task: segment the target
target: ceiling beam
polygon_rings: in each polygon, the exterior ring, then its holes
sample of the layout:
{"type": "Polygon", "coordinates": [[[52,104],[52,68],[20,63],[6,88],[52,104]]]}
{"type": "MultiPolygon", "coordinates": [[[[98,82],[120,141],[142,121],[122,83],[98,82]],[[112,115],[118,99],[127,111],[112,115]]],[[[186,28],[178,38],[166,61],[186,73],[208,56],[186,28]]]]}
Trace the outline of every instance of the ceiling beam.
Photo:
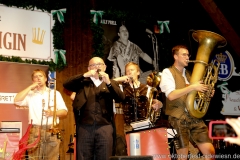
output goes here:
{"type": "Polygon", "coordinates": [[[225,37],[227,41],[233,49],[238,56],[240,57],[240,38],[227,20],[221,11],[217,6],[214,1],[215,0],[199,0],[199,1],[203,7],[207,12],[213,21],[219,29],[223,37],[225,37]]]}

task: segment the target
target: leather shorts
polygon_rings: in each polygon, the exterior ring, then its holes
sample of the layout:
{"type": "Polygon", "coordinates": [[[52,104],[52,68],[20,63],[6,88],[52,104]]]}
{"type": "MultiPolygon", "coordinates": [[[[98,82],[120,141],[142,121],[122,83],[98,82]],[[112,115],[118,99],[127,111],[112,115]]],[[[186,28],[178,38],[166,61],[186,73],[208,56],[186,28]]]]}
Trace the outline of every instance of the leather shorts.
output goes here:
{"type": "Polygon", "coordinates": [[[202,119],[200,119],[193,117],[189,115],[186,115],[185,118],[181,119],[176,118],[171,116],[169,116],[169,122],[173,128],[177,131],[177,136],[176,136],[179,142],[179,148],[187,148],[189,144],[189,140],[190,141],[194,143],[193,145],[196,145],[200,143],[212,143],[212,140],[209,138],[208,133],[208,128],[202,119]]]}

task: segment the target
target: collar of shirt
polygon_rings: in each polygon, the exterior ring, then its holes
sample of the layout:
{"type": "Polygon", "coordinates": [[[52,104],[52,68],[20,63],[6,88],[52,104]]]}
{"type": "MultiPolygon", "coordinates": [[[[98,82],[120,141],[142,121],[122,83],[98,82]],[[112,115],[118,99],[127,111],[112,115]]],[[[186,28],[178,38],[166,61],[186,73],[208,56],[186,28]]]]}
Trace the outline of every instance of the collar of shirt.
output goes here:
{"type": "Polygon", "coordinates": [[[90,77],[93,82],[97,88],[103,81],[101,80],[93,78],[95,77],[90,77]]]}

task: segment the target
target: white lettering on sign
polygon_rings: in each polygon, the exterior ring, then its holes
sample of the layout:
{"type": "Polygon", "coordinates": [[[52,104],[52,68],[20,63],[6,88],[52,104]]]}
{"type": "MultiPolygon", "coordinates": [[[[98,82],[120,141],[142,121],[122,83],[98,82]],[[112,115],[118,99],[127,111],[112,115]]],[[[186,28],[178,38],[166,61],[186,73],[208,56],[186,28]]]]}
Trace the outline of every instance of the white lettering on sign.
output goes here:
{"type": "Polygon", "coordinates": [[[101,24],[106,24],[113,25],[117,25],[116,21],[110,20],[106,20],[102,19],[101,22],[101,24]]]}

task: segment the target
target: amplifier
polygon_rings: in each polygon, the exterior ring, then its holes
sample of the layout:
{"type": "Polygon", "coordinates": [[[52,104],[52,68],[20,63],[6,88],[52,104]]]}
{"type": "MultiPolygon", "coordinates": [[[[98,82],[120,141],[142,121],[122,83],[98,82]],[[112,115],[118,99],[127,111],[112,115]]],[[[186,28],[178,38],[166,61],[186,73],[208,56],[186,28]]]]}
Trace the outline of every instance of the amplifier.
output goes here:
{"type": "Polygon", "coordinates": [[[109,160],[153,160],[153,157],[151,156],[113,156],[109,157],[109,160]]]}

